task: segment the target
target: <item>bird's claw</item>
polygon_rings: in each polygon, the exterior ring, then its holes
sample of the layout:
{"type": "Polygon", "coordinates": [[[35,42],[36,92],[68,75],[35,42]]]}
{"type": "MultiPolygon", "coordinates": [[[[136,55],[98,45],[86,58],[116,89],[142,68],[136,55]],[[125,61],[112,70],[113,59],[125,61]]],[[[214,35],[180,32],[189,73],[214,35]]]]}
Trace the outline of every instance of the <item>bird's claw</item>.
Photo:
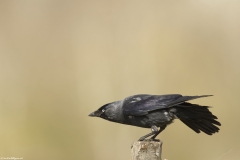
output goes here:
{"type": "Polygon", "coordinates": [[[158,139],[154,139],[150,138],[149,140],[151,141],[160,142],[160,140],[158,139]]]}
{"type": "Polygon", "coordinates": [[[158,139],[149,138],[149,139],[140,138],[138,141],[151,141],[160,142],[160,140],[158,139]]]}
{"type": "Polygon", "coordinates": [[[142,137],[137,141],[141,141],[146,140],[144,139],[146,138],[142,137]]]}

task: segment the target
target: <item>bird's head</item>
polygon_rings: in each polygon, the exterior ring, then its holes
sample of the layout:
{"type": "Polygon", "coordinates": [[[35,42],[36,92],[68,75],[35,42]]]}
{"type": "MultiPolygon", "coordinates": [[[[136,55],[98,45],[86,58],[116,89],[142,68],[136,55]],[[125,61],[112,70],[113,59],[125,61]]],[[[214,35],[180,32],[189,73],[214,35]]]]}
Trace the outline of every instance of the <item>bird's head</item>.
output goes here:
{"type": "Polygon", "coordinates": [[[89,114],[89,116],[94,117],[98,117],[111,121],[118,122],[120,121],[122,117],[121,118],[122,112],[122,101],[117,101],[115,102],[109,103],[104,105],[97,110],[89,114]]]}

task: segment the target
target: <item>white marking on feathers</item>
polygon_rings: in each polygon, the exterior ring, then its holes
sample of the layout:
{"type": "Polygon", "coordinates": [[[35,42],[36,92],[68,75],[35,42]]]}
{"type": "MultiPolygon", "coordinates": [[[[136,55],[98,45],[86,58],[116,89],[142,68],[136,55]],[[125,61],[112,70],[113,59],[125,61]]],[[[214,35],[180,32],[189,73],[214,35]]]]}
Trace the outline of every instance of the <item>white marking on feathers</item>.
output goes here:
{"type": "Polygon", "coordinates": [[[129,103],[134,103],[140,101],[142,99],[139,97],[135,97],[137,98],[133,98],[134,100],[129,103]]]}

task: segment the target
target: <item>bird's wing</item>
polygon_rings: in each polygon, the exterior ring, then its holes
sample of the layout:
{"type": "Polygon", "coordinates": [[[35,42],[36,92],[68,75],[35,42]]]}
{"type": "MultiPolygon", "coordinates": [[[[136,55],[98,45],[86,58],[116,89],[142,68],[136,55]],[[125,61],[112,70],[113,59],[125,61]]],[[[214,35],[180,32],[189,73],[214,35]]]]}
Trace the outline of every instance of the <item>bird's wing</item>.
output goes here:
{"type": "Polygon", "coordinates": [[[210,96],[211,95],[195,96],[183,96],[179,94],[158,95],[149,95],[143,94],[141,95],[136,95],[128,97],[124,100],[123,107],[123,111],[124,115],[140,116],[148,114],[149,111],[153,111],[155,110],[168,108],[178,104],[182,103],[186,101],[192,100],[197,98],[210,96]]]}

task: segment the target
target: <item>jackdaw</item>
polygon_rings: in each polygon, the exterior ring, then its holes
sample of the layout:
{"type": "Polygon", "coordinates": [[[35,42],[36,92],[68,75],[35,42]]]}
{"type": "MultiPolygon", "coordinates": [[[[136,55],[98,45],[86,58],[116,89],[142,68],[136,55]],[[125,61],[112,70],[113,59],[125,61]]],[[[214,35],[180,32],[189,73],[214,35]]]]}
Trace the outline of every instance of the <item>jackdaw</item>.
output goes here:
{"type": "Polygon", "coordinates": [[[179,94],[157,95],[140,94],[127,97],[123,100],[112,102],[104,105],[97,110],[88,115],[94,117],[99,117],[110,121],[128,125],[131,125],[146,128],[151,128],[151,133],[141,137],[138,141],[141,141],[151,136],[150,140],[155,140],[156,136],[166,128],[166,126],[172,123],[174,119],[178,119],[190,128],[197,133],[203,132],[209,135],[211,135],[219,131],[219,129],[216,125],[220,126],[221,124],[217,121],[217,117],[210,112],[208,106],[201,106],[196,104],[192,104],[187,101],[199,98],[211,96],[212,95],[190,96],[183,96],[179,94]],[[158,126],[160,128],[158,131],[158,126]]]}

